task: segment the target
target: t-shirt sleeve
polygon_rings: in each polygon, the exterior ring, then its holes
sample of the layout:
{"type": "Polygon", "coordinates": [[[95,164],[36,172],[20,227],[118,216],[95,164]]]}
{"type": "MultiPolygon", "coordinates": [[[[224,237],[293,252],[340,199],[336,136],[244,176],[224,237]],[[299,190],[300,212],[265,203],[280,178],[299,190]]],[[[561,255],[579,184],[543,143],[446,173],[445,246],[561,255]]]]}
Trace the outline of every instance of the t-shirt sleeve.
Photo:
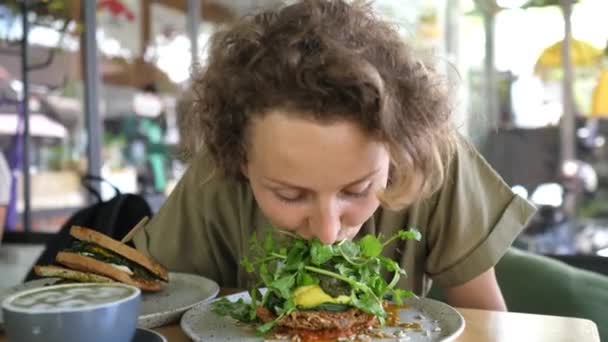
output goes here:
{"type": "Polygon", "coordinates": [[[447,169],[444,185],[429,202],[432,207],[429,213],[426,242],[428,253],[425,266],[426,273],[441,286],[446,287],[460,285],[475,278],[495,265],[507,250],[535,212],[535,208],[528,201],[513,193],[509,187],[470,144],[462,141],[458,148],[456,155],[451,161],[447,169]]]}
{"type": "Polygon", "coordinates": [[[145,227],[133,238],[136,248],[149,255],[172,271],[198,274],[214,280],[224,286],[233,285],[235,278],[234,271],[238,265],[234,252],[238,247],[239,232],[228,227],[238,227],[238,222],[219,222],[218,219],[223,218],[237,220],[239,216],[223,213],[217,206],[227,209],[234,208],[236,204],[226,205],[228,189],[221,189],[223,184],[212,177],[213,172],[208,159],[199,157],[192,162],[164,204],[145,227]]]}

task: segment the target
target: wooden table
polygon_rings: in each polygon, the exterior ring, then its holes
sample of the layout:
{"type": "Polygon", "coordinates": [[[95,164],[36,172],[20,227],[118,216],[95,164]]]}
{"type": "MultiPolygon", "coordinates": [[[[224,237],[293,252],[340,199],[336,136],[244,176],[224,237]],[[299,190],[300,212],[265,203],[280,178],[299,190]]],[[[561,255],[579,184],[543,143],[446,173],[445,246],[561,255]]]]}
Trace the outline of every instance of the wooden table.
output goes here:
{"type": "MultiPolygon", "coordinates": [[[[589,320],[576,318],[505,312],[501,312],[456,308],[464,317],[466,323],[464,331],[456,342],[497,342],[514,341],[537,342],[554,342],[569,341],[600,342],[599,334],[596,324],[589,320]]],[[[190,340],[182,331],[178,323],[153,329],[167,338],[168,342],[186,342],[190,340]]],[[[236,291],[229,289],[222,289],[219,295],[226,295],[236,291]]],[[[6,337],[0,331],[0,342],[7,342],[6,337]]]]}
{"type": "MultiPolygon", "coordinates": [[[[505,341],[548,342],[575,341],[600,342],[598,331],[595,323],[589,320],[576,318],[540,315],[467,309],[457,309],[465,318],[466,324],[464,332],[456,341],[461,342],[501,342],[505,341]]],[[[181,330],[178,324],[154,329],[167,338],[168,342],[185,342],[190,340],[181,330]]]]}
{"type": "MultiPolygon", "coordinates": [[[[592,321],[583,319],[564,317],[515,313],[465,309],[457,309],[465,318],[466,324],[464,332],[456,341],[461,342],[470,342],[517,341],[536,342],[545,341],[549,342],[572,341],[600,342],[597,327],[592,321]]],[[[185,342],[190,340],[182,331],[178,324],[171,325],[154,329],[166,337],[169,342],[185,342]]],[[[0,342],[7,342],[6,337],[0,332],[0,342]]]]}

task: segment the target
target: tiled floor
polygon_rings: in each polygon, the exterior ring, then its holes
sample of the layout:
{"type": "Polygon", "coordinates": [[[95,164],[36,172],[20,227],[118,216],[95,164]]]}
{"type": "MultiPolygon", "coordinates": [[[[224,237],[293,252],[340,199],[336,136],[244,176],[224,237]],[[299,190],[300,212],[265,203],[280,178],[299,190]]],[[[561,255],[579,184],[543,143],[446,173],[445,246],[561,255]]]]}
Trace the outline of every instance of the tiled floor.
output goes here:
{"type": "Polygon", "coordinates": [[[18,244],[2,244],[0,247],[0,288],[13,286],[19,284],[24,278],[44,248],[44,245],[18,244]]]}

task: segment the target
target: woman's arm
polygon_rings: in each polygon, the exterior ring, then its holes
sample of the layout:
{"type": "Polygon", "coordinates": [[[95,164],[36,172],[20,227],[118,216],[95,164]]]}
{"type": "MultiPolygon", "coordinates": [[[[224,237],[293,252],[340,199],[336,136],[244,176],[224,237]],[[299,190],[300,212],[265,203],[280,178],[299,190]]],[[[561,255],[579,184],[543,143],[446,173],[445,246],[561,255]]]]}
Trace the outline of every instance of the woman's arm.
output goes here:
{"type": "Polygon", "coordinates": [[[443,289],[448,303],[452,306],[457,307],[481,309],[501,311],[506,311],[507,309],[505,302],[495,276],[494,267],[473,279],[461,285],[443,289]]]}

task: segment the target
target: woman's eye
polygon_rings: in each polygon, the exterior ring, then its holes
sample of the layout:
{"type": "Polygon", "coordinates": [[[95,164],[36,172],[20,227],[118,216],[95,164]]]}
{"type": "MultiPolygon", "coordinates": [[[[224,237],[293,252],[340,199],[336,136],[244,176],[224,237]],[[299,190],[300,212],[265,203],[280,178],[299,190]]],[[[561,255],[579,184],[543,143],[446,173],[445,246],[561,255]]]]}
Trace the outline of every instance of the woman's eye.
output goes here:
{"type": "Polygon", "coordinates": [[[357,198],[366,197],[370,192],[372,185],[371,181],[370,183],[366,185],[361,189],[356,189],[356,188],[344,190],[343,193],[344,196],[349,197],[357,198]]]}
{"type": "Polygon", "coordinates": [[[275,194],[279,200],[280,200],[287,203],[292,203],[300,201],[304,198],[304,195],[300,193],[287,193],[275,192],[275,194]]]}

